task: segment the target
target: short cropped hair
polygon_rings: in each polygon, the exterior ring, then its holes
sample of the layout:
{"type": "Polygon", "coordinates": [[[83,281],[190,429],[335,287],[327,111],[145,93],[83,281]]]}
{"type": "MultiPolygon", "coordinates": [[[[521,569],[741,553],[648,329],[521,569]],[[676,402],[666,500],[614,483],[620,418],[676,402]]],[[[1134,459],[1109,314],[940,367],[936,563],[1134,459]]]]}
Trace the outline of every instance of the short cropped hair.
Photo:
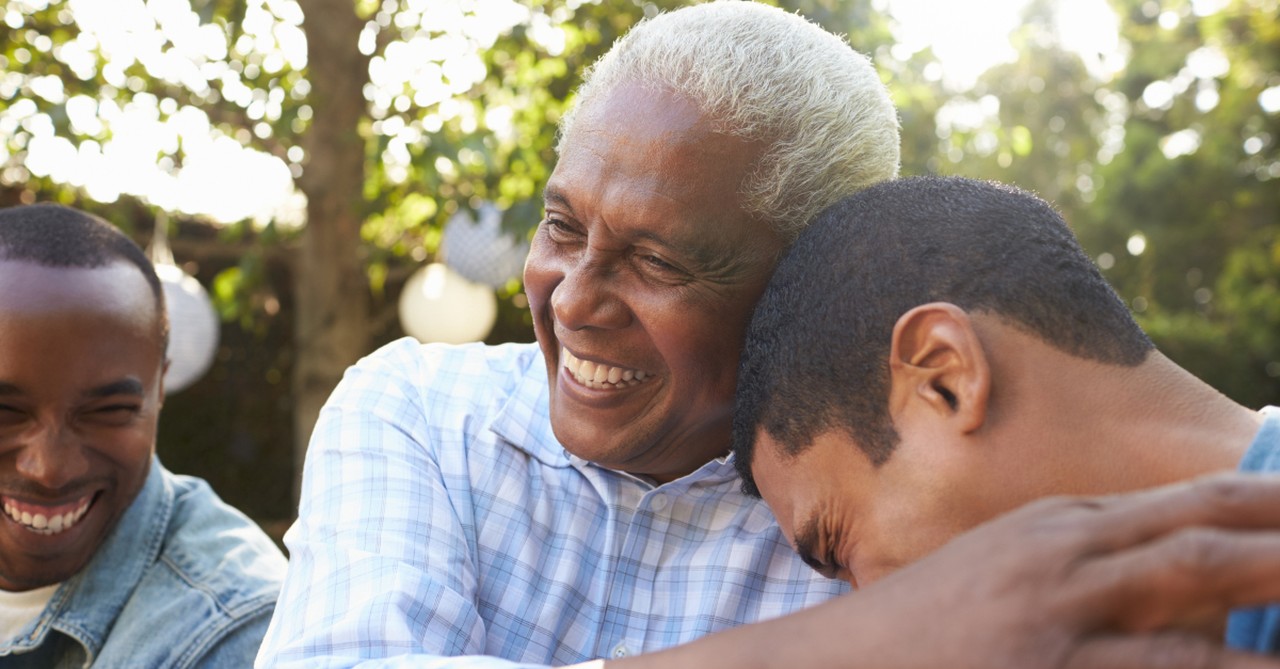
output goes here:
{"type": "Polygon", "coordinates": [[[167,344],[168,322],[162,285],[150,260],[138,245],[113,225],[94,215],[57,204],[42,203],[0,209],[0,259],[29,262],[42,266],[56,268],[101,268],[118,261],[128,262],[138,268],[149,285],[154,298],[162,344],[167,344]]]}
{"type": "Polygon", "coordinates": [[[1120,366],[1137,366],[1155,347],[1082,248],[1062,217],[1046,201],[1010,186],[961,178],[919,177],[882,183],[846,199],[821,214],[782,259],[753,316],[740,362],[733,420],[733,448],[746,493],[759,496],[750,469],[756,435],[761,428],[789,454],[802,453],[818,435],[836,428],[849,434],[877,466],[889,459],[899,439],[889,416],[889,361],[892,332],[899,318],[916,305],[945,301],[972,313],[988,313],[1072,356],[1120,366]]]}
{"type": "Polygon", "coordinates": [[[602,100],[620,85],[632,83],[653,91],[668,91],[690,102],[723,134],[763,143],[766,148],[743,185],[743,209],[769,223],[789,242],[818,211],[851,192],[897,175],[899,159],[899,138],[897,113],[871,62],[842,39],[797,15],[753,2],[725,0],[684,8],[642,21],[615,43],[611,50],[585,72],[576,105],[560,121],[560,145],[571,139],[576,111],[596,100],[602,100]]]}

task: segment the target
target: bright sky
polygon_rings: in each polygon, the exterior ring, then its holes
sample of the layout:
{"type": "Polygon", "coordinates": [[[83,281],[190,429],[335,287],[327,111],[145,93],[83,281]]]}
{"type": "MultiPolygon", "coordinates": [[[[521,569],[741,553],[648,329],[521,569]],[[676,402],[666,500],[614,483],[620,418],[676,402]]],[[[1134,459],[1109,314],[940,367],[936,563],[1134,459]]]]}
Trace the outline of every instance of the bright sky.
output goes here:
{"type": "MultiPolygon", "coordinates": [[[[1016,54],[1009,37],[1019,24],[1029,0],[887,0],[887,8],[898,22],[896,56],[906,56],[930,45],[943,68],[943,82],[960,91],[971,87],[980,74],[994,65],[1015,60],[1016,54]]],[[[1055,32],[1063,47],[1081,54],[1094,77],[1104,78],[1124,67],[1119,50],[1118,19],[1106,0],[1055,0],[1055,32]]]]}
{"type": "MultiPolygon", "coordinates": [[[[213,129],[205,112],[139,93],[121,108],[108,96],[66,98],[60,79],[49,77],[26,82],[32,92],[52,103],[65,102],[73,128],[92,137],[107,128],[101,142],[89,140],[75,144],[54,134],[52,123],[28,100],[19,100],[0,113],[0,136],[12,135],[19,125],[29,133],[27,168],[34,174],[83,187],[95,200],[108,201],[131,193],[166,209],[227,221],[249,219],[301,223],[306,202],[292,183],[304,158],[299,147],[291,150],[287,161],[248,148],[213,129]],[[154,156],[173,153],[182,148],[182,165],[154,156]]],[[[390,177],[407,176],[408,149],[447,120],[458,119],[464,129],[482,123],[501,136],[510,118],[510,109],[491,109],[477,120],[471,107],[450,100],[485,76],[478,53],[516,23],[530,23],[530,34],[552,54],[563,48],[564,36],[554,24],[567,16],[534,14],[515,0],[407,0],[396,15],[381,13],[368,25],[360,45],[370,52],[379,29],[404,30],[424,25],[452,28],[445,34],[423,32],[393,44],[372,60],[369,95],[377,131],[391,139],[383,156],[390,177]],[[441,102],[426,118],[408,124],[397,112],[441,102]]],[[[99,74],[116,89],[132,88],[124,69],[137,62],[152,76],[190,88],[198,94],[212,86],[260,122],[251,131],[268,134],[286,95],[305,95],[306,90],[254,91],[243,83],[237,70],[226,65],[228,45],[219,28],[202,24],[187,0],[71,0],[70,5],[82,33],[77,40],[61,47],[60,58],[81,77],[95,76],[93,50],[101,50],[112,62],[99,74]]],[[[1016,57],[1009,38],[1029,0],[876,0],[878,7],[889,9],[899,23],[893,56],[904,58],[929,45],[941,62],[943,83],[964,90],[987,68],[1016,57]]],[[[306,66],[302,12],[295,0],[248,0],[244,23],[247,35],[230,48],[239,55],[253,54],[265,71],[306,66]]],[[[1115,16],[1106,0],[1056,0],[1055,31],[1063,46],[1081,53],[1093,75],[1104,79],[1124,66],[1115,16]]],[[[7,27],[20,29],[24,15],[47,4],[48,0],[2,0],[7,27]]],[[[0,96],[11,98],[25,77],[13,65],[0,79],[0,96]]],[[[1224,0],[1192,0],[1197,14],[1217,10],[1224,0]]],[[[1219,65],[1209,53],[1203,59],[1210,70],[1219,65]]],[[[1178,18],[1160,15],[1161,26],[1178,18]]],[[[0,143],[0,162],[8,157],[0,143]]]]}

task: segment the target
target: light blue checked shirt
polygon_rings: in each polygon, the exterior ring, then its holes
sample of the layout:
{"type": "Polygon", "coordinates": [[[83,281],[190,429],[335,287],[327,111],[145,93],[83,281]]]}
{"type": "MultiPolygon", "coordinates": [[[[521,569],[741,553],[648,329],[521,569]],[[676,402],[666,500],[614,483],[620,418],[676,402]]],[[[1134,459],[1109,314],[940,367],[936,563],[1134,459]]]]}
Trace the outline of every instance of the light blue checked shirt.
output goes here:
{"type": "Polygon", "coordinates": [[[765,504],[742,495],[732,463],[719,458],[684,478],[659,486],[627,474],[598,467],[568,454],[554,437],[548,420],[546,368],[536,345],[468,346],[420,345],[406,338],[384,347],[349,370],[321,413],[306,460],[299,519],[284,538],[292,555],[284,589],[257,663],[258,667],[432,667],[503,668],[560,665],[654,651],[687,642],[714,631],[795,611],[846,591],[844,584],[823,579],[802,563],[785,542],[765,504]]]}

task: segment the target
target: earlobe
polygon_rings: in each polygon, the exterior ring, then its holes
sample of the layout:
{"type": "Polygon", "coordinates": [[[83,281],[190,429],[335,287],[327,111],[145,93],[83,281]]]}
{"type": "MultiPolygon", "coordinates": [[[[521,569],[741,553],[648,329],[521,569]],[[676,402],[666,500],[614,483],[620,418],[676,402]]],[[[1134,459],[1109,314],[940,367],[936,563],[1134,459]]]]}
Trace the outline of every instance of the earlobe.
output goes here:
{"type": "Polygon", "coordinates": [[[916,307],[901,316],[895,325],[891,341],[890,364],[890,408],[896,415],[911,403],[921,403],[930,411],[952,423],[960,433],[969,433],[981,428],[986,419],[991,380],[991,371],[983,345],[967,313],[955,305],[947,303],[931,303],[916,307]]]}

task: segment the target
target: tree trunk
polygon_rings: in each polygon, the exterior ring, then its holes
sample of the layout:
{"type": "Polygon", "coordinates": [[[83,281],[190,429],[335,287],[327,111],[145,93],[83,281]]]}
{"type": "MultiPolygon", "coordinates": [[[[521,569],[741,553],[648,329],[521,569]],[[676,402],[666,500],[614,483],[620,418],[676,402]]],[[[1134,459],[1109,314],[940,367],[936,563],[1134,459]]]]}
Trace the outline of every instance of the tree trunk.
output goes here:
{"type": "Polygon", "coordinates": [[[368,108],[362,91],[368,76],[368,57],[360,53],[357,42],[364,22],[356,15],[353,0],[299,0],[305,14],[312,121],[301,142],[307,157],[299,184],[308,199],[307,221],[295,274],[296,312],[292,385],[294,397],[295,499],[307,445],[321,407],[347,368],[369,350],[370,334],[367,323],[371,299],[360,246],[360,228],[364,211],[365,143],[359,128],[368,108]]]}

